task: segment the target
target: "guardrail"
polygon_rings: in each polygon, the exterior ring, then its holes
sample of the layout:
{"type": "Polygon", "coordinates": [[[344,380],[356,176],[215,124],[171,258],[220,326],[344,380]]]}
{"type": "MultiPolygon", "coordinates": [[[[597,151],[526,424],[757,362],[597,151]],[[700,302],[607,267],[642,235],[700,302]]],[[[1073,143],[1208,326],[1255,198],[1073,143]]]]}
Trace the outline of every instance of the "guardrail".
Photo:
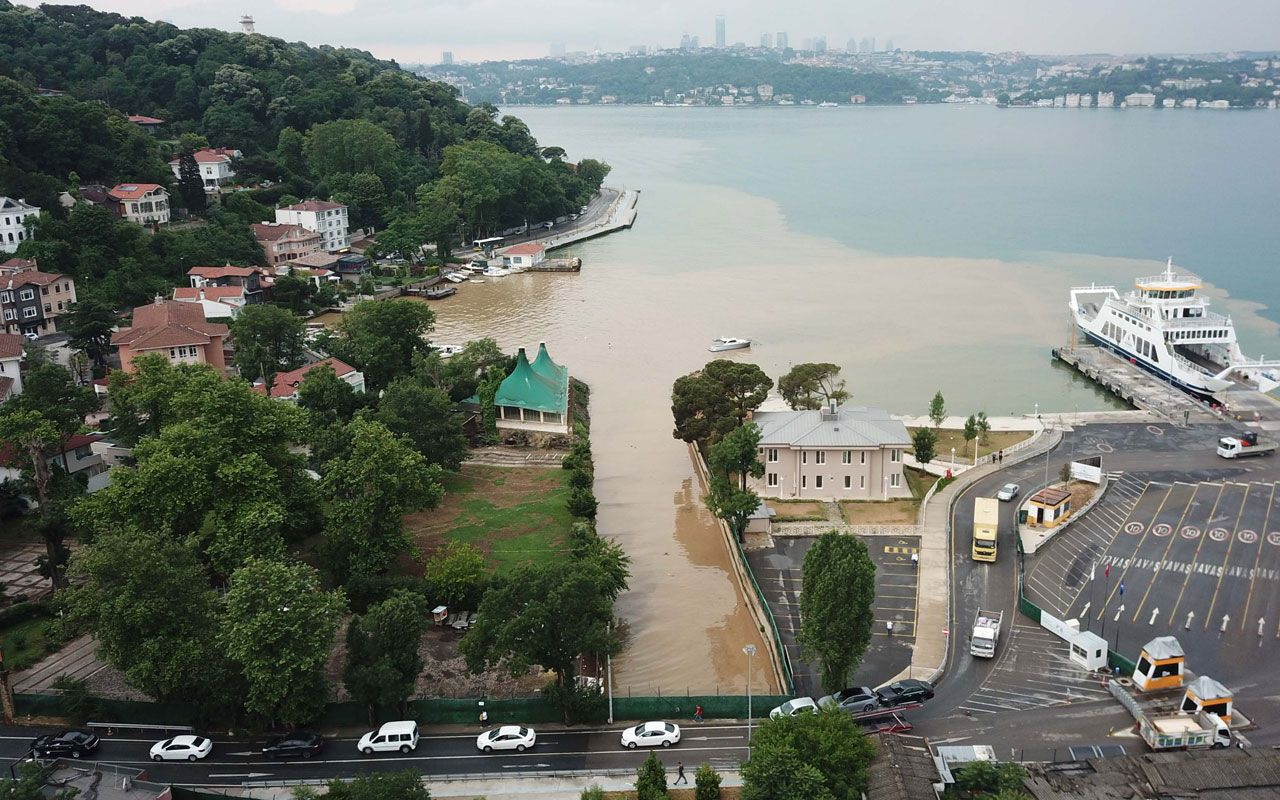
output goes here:
{"type": "Polygon", "coordinates": [[[185,734],[191,734],[196,731],[192,726],[182,725],[174,725],[103,722],[87,722],[85,726],[92,730],[102,730],[111,736],[115,729],[143,732],[173,732],[185,734]]]}

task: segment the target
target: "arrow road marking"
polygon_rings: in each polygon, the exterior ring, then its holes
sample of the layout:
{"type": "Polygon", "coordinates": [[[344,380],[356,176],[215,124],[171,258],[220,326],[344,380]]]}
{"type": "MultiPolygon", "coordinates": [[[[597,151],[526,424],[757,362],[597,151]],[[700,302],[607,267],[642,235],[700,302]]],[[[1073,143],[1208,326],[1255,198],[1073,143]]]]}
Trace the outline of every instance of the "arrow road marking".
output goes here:
{"type": "Polygon", "coordinates": [[[207,777],[214,778],[231,778],[235,777],[244,778],[248,778],[269,777],[271,773],[252,773],[223,774],[217,773],[210,773],[207,777]]]}
{"type": "Polygon", "coordinates": [[[232,752],[225,754],[231,756],[251,756],[260,754],[259,752],[251,751],[243,751],[239,752],[232,752]]]}
{"type": "Polygon", "coordinates": [[[696,737],[684,737],[681,741],[697,741],[720,740],[738,740],[746,737],[741,736],[700,736],[696,737]]]}
{"type": "Polygon", "coordinates": [[[511,769],[531,767],[540,768],[548,768],[552,765],[548,763],[538,763],[533,765],[521,764],[502,765],[502,769],[511,769]]]}

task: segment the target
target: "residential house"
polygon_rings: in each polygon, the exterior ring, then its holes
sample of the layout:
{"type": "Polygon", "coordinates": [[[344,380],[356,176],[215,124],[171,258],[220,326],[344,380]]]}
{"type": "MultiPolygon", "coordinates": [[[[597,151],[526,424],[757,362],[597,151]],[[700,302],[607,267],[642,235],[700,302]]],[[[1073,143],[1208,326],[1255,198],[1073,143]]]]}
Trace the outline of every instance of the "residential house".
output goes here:
{"type": "MultiPolygon", "coordinates": [[[[545,344],[540,342],[538,354],[532,364],[527,358],[524,347],[519,349],[516,364],[512,371],[499,385],[495,398],[496,424],[499,429],[559,434],[567,434],[570,429],[569,398],[570,386],[568,369],[552,361],[545,344]]],[[[478,397],[474,396],[466,402],[478,406],[478,397]]]]}
{"type": "Polygon", "coordinates": [[[278,399],[294,402],[298,400],[298,389],[309,373],[317,368],[327,366],[332,368],[338,378],[352,386],[357,393],[364,393],[366,389],[365,378],[362,372],[336,358],[330,357],[304,366],[294,370],[275,375],[269,393],[263,381],[260,380],[253,385],[253,391],[278,399]]]}
{"type": "MultiPolygon", "coordinates": [[[[193,153],[202,181],[205,192],[211,194],[219,193],[222,187],[230,184],[235,176],[231,160],[243,156],[240,150],[228,148],[203,148],[193,153]]],[[[176,178],[181,179],[180,163],[182,158],[176,157],[168,162],[176,178]]]]}
{"type": "Polygon", "coordinates": [[[14,252],[20,243],[26,240],[30,234],[27,228],[28,220],[32,220],[38,217],[41,208],[26,203],[21,199],[15,199],[5,196],[0,196],[0,252],[14,252]]]}
{"type": "Polygon", "coordinates": [[[109,190],[108,195],[119,204],[117,213],[125,219],[144,226],[164,224],[170,222],[170,197],[166,189],[158,184],[120,184],[109,190]]]}
{"type": "Polygon", "coordinates": [[[276,222],[300,225],[308,230],[319,233],[323,241],[323,248],[328,252],[336,252],[347,248],[349,244],[348,221],[348,207],[342,204],[318,200],[308,200],[303,202],[275,210],[276,222]]]}
{"type": "Polygon", "coordinates": [[[165,123],[163,120],[148,116],[130,114],[127,118],[129,122],[139,126],[150,134],[154,136],[165,123]]]}
{"type": "Polygon", "coordinates": [[[76,299],[75,281],[66,275],[38,271],[35,261],[11,259],[0,265],[0,313],[3,317],[3,330],[7,333],[43,335],[58,331],[60,318],[69,312],[76,299]]]}
{"type": "Polygon", "coordinates": [[[240,267],[227,264],[223,266],[203,266],[193,267],[187,271],[191,287],[196,288],[221,287],[237,286],[242,288],[246,305],[262,302],[264,290],[260,268],[252,267],[240,267]]]}
{"type": "Polygon", "coordinates": [[[81,202],[104,207],[117,217],[122,217],[124,213],[122,205],[117,199],[110,194],[111,190],[103,185],[88,184],[78,186],[75,198],[68,195],[70,203],[60,198],[60,203],[69,209],[77,202],[81,202]]]}
{"type": "Polygon", "coordinates": [[[532,243],[525,243],[512,246],[501,251],[502,267],[528,268],[542,263],[545,259],[546,248],[542,244],[532,243]]]}
{"type": "Polygon", "coordinates": [[[0,402],[22,393],[23,387],[21,364],[24,357],[24,338],[18,334],[6,333],[0,333],[0,402]]]}
{"type": "Polygon", "coordinates": [[[203,286],[199,287],[176,287],[171,298],[177,301],[197,304],[202,308],[206,321],[231,321],[235,319],[246,304],[245,289],[241,286],[203,286]]]}
{"type": "Polygon", "coordinates": [[[372,264],[369,258],[352,253],[343,255],[339,258],[334,270],[341,280],[348,282],[358,282],[371,273],[372,264]]]}
{"type": "Polygon", "coordinates": [[[139,356],[157,353],[165,356],[173,363],[208,363],[222,373],[226,368],[224,343],[228,335],[227,325],[206,322],[202,309],[197,304],[168,300],[157,297],[153,303],[135,308],[131,326],[117,330],[112,337],[112,344],[118,347],[122,368],[127,374],[134,371],[133,359],[139,356]]]}
{"type": "MultiPolygon", "coordinates": [[[[92,444],[100,438],[97,434],[75,434],[64,440],[50,459],[50,463],[59,467],[71,475],[84,475],[87,479],[107,470],[100,455],[93,451],[92,444]]],[[[19,479],[27,459],[11,447],[7,445],[0,449],[0,481],[19,479]]]]}
{"type": "Polygon", "coordinates": [[[254,223],[251,227],[255,238],[264,251],[269,264],[276,265],[321,252],[324,248],[321,234],[298,225],[275,222],[254,223]]]}
{"type": "Polygon", "coordinates": [[[748,478],[750,487],[763,497],[835,500],[872,500],[911,496],[903,471],[903,453],[910,445],[910,438],[904,425],[881,408],[842,406],[833,404],[818,410],[756,412],[752,419],[762,430],[759,452],[764,471],[762,478],[748,478]]]}
{"type": "Polygon", "coordinates": [[[290,262],[278,265],[276,269],[277,274],[292,274],[310,280],[318,290],[325,283],[336,283],[342,279],[339,273],[339,256],[334,254],[323,252],[302,256],[290,262]]]}

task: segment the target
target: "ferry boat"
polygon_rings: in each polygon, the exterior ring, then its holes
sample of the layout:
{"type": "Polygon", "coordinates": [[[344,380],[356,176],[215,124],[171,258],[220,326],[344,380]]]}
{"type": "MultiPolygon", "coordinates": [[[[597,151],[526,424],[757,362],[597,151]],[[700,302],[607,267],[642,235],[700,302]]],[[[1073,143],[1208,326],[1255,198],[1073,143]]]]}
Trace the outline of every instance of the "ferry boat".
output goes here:
{"type": "Polygon", "coordinates": [[[1242,385],[1268,392],[1280,386],[1280,362],[1246,358],[1240,348],[1231,318],[1208,310],[1209,301],[1200,292],[1202,280],[1193,274],[1177,271],[1170,258],[1163,274],[1136,279],[1134,289],[1123,295],[1115,286],[1072,287],[1069,304],[1075,324],[1090,342],[1109,350],[1199,398],[1212,401],[1216,392],[1242,385]]]}

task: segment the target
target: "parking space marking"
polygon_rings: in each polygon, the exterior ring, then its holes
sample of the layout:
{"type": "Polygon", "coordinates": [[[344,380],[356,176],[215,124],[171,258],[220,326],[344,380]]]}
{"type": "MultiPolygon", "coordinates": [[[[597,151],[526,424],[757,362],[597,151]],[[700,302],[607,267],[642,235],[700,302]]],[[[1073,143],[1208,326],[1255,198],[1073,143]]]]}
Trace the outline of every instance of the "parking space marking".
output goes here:
{"type": "MultiPolygon", "coordinates": [[[[1139,552],[1147,535],[1154,526],[1156,520],[1173,490],[1173,486],[1169,485],[1167,490],[1149,524],[1145,525],[1143,532],[1135,548],[1135,554],[1139,552]]],[[[1124,585],[1124,580],[1128,573],[1130,567],[1126,566],[1119,577],[1116,585],[1107,596],[1098,611],[1097,619],[1102,619],[1108,606],[1118,590],[1120,586],[1124,585]]],[[[1128,522],[1124,527],[1128,528],[1128,522]]]]}
{"type": "MultiPolygon", "coordinates": [[[[1196,486],[1189,497],[1176,525],[1174,530],[1181,530],[1187,513],[1191,507],[1200,487],[1196,486]]],[[[1156,576],[1154,575],[1148,583],[1145,591],[1134,613],[1133,622],[1137,621],[1145,602],[1156,582],[1156,576]]],[[[1161,566],[1166,562],[1169,552],[1177,538],[1171,534],[1160,559],[1161,566]]]]}
{"type": "Polygon", "coordinates": [[[1237,537],[1236,532],[1240,530],[1240,525],[1248,499],[1252,484],[1246,484],[1240,507],[1236,513],[1234,529],[1229,540],[1223,563],[1219,569],[1218,578],[1213,592],[1209,609],[1204,619],[1204,629],[1208,631],[1208,626],[1213,614],[1216,604],[1233,547],[1237,537]]]}
{"type": "Polygon", "coordinates": [[[907,555],[919,552],[919,547],[913,547],[885,546],[883,549],[885,554],[900,554],[907,555]]]}
{"type": "MultiPolygon", "coordinates": [[[[1171,613],[1170,620],[1176,620],[1179,607],[1194,569],[1187,572],[1171,613]]],[[[1227,484],[1224,482],[1221,486],[1219,493],[1210,512],[1206,526],[1213,524],[1217,508],[1226,489],[1227,484]]],[[[1196,549],[1191,560],[1192,565],[1197,564],[1200,551],[1208,536],[1202,536],[1198,538],[1196,549]]],[[[1207,626],[1208,621],[1207,616],[1205,622],[1207,626]]],[[[1238,511],[1236,519],[1238,523],[1238,511]]]]}
{"type": "MultiPolygon", "coordinates": [[[[1249,611],[1252,599],[1254,586],[1256,585],[1256,576],[1258,572],[1261,555],[1264,548],[1260,544],[1256,555],[1250,581],[1248,593],[1241,621],[1241,628],[1243,632],[1248,623],[1249,611]]],[[[1276,484],[1273,485],[1264,520],[1263,531],[1270,531],[1271,519],[1271,512],[1275,505],[1276,484]]]]}

